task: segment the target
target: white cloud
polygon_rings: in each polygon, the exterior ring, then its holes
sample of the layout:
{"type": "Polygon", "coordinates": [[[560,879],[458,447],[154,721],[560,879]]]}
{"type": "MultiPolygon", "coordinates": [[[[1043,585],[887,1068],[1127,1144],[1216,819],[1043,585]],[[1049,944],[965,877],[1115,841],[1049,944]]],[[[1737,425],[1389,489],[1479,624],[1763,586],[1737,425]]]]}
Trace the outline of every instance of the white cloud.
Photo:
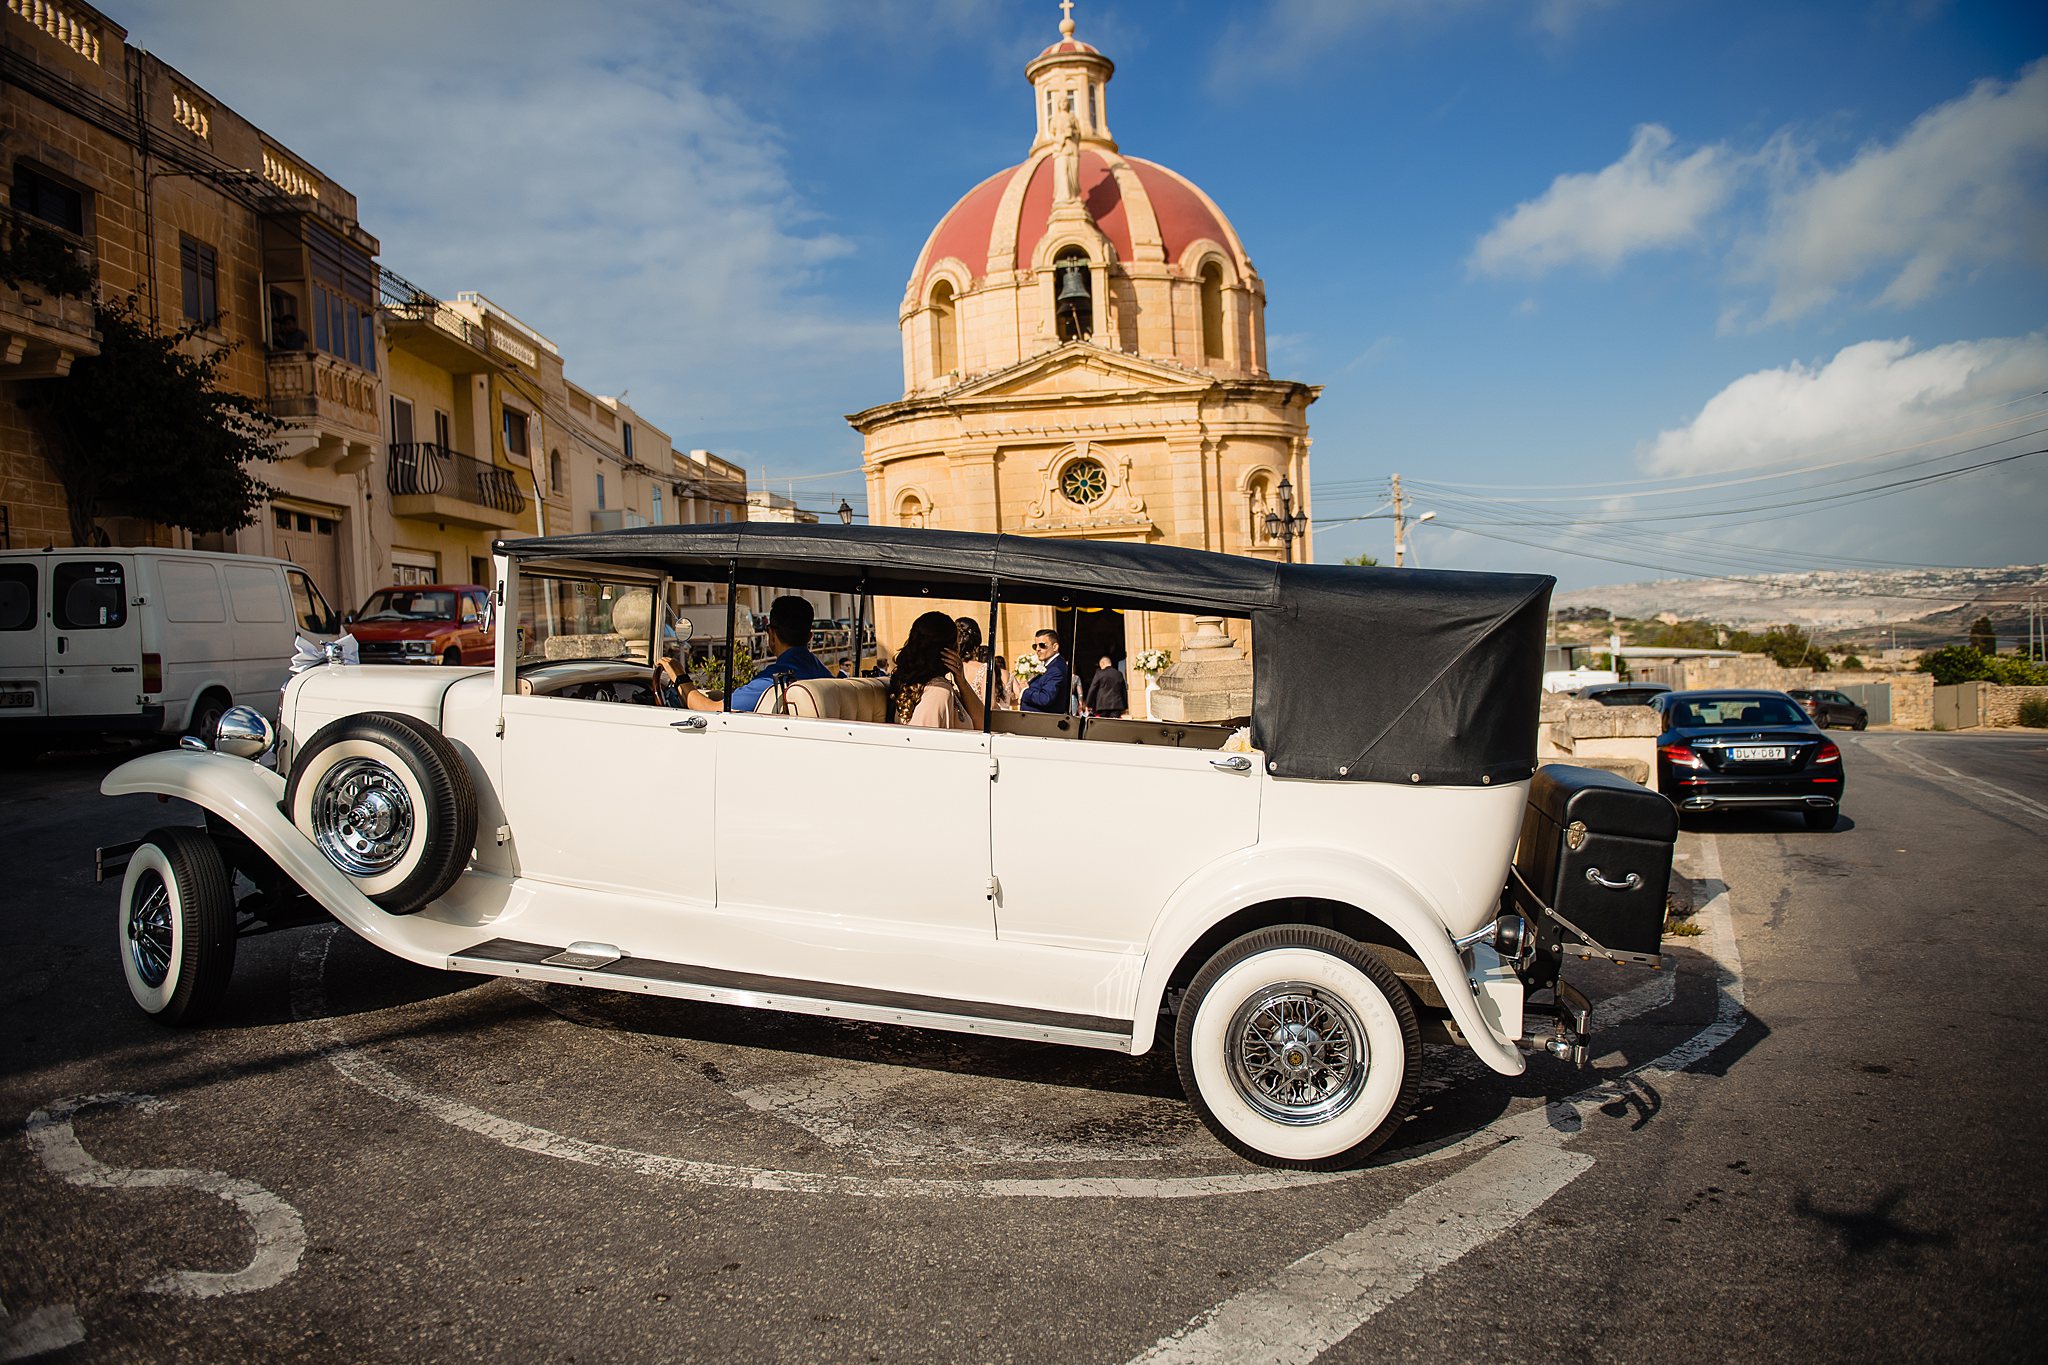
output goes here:
{"type": "MultiPolygon", "coordinates": [[[[1910,339],[1872,340],[1845,347],[1821,366],[1798,363],[1745,375],[1722,389],[1685,425],[1662,432],[1641,451],[1641,464],[1653,475],[1679,475],[1818,463],[1909,446],[1939,436],[1953,439],[1924,447],[1926,455],[1977,444],[2006,433],[1956,435],[2015,414],[1984,412],[1988,408],[2048,388],[2048,332],[2025,337],[1962,341],[1916,351],[1910,339]]],[[[1987,458],[2026,447],[2013,446],[1985,452],[1987,458]]]]}
{"type": "Polygon", "coordinates": [[[1988,263],[2012,260],[2048,261],[2048,61],[2038,61],[2011,83],[1983,80],[1965,96],[1924,113],[1894,143],[1868,145],[1840,170],[1815,169],[1788,141],[1778,146],[1781,171],[1764,230],[1749,248],[1742,274],[1772,284],[1764,322],[1788,320],[1806,314],[1873,272],[1889,276],[1877,302],[1902,307],[1925,299],[1954,276],[1988,263]]]}
{"type": "Polygon", "coordinates": [[[1658,124],[1639,125],[1623,158],[1596,172],[1559,175],[1543,195],[1518,205],[1479,240],[1467,265],[1473,273],[1535,275],[1578,261],[1609,271],[1633,253],[1681,245],[1697,238],[1706,220],[1724,204],[1735,185],[1737,162],[1725,146],[1707,146],[1681,157],[1674,153],[1672,132],[1658,124]]]}
{"type": "Polygon", "coordinates": [[[358,196],[362,225],[382,241],[381,262],[438,295],[478,289],[562,346],[571,379],[606,394],[631,388],[635,406],[682,444],[702,444],[704,432],[789,428],[792,373],[819,409],[813,430],[853,407],[852,394],[893,396],[894,318],[845,316],[829,300],[821,281],[854,248],[790,174],[780,129],[747,103],[732,68],[795,45],[844,38],[847,24],[895,24],[903,4],[860,17],[820,2],[708,7],[685,25],[659,0],[622,0],[599,11],[532,0],[414,5],[401,0],[360,0],[352,5],[190,4],[135,0],[123,11],[134,42],[152,49],[358,196]]]}

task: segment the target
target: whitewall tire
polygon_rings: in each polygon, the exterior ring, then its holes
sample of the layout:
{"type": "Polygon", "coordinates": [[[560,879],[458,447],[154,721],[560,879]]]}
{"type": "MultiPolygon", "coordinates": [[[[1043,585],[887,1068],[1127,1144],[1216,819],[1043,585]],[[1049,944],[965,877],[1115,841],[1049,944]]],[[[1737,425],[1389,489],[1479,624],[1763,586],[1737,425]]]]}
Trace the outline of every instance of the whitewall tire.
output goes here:
{"type": "Polygon", "coordinates": [[[214,842],[200,829],[154,829],[131,854],[121,886],[117,943],[130,995],[143,1011],[165,1025],[198,1023],[213,1012],[224,996],[234,965],[236,928],[231,875],[214,842]]]}
{"type": "Polygon", "coordinates": [[[390,913],[416,912],[446,891],[465,868],[475,842],[476,802],[472,781],[458,754],[443,736],[412,716],[373,712],[341,718],[324,728],[304,747],[293,766],[283,805],[293,824],[371,900],[390,913]]]}
{"type": "Polygon", "coordinates": [[[1308,1169],[1333,1169],[1361,1161],[1391,1137],[1415,1102],[1420,1060],[1419,1032],[1406,990],[1389,968],[1358,941],[1331,930],[1294,924],[1256,931],[1222,948],[1196,976],[1183,1000],[1176,1028],[1177,1064],[1189,1099],[1216,1137],[1239,1154],[1266,1165],[1308,1169]]]}

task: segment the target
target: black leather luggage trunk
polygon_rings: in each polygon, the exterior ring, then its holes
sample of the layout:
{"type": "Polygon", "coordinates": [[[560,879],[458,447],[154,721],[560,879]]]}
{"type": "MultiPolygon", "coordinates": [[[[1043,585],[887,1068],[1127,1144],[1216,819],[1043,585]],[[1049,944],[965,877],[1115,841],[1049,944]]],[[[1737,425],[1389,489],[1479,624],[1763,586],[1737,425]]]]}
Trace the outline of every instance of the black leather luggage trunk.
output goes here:
{"type": "MultiPolygon", "coordinates": [[[[1611,772],[1554,763],[1540,768],[1532,780],[1515,862],[1531,893],[1596,944],[1619,954],[1659,954],[1677,825],[1677,810],[1667,798],[1611,772]]],[[[1578,939],[1547,915],[1540,926],[1539,943],[1544,950],[1561,943],[1568,954],[1578,939]]]]}

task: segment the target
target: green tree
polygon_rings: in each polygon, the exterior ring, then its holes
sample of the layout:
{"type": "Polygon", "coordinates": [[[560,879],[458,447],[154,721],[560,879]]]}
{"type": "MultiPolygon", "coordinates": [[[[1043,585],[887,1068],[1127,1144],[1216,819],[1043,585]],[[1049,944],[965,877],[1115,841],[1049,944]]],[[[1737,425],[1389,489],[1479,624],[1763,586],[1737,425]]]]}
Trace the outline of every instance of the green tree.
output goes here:
{"type": "Polygon", "coordinates": [[[1997,651],[1997,640],[1994,627],[1988,615],[1981,615],[1968,626],[1968,646],[1987,656],[1995,655],[1997,651]]]}
{"type": "Polygon", "coordinates": [[[1944,648],[1924,654],[1917,663],[1917,670],[1932,674],[1937,685],[1953,685],[1986,677],[1987,658],[1976,649],[1963,645],[1944,648]]]}
{"type": "Polygon", "coordinates": [[[1826,652],[1818,647],[1805,631],[1795,626],[1786,625],[1772,628],[1753,646],[1783,668],[1811,668],[1818,672],[1828,671],[1830,664],[1826,652]]]}
{"type": "Polygon", "coordinates": [[[1359,567],[1376,567],[1379,563],[1376,557],[1367,552],[1362,552],[1356,555],[1347,557],[1342,561],[1344,565],[1359,567]]]}
{"type": "Polygon", "coordinates": [[[100,304],[96,311],[102,346],[99,355],[78,360],[67,377],[37,382],[30,400],[50,437],[52,463],[66,491],[73,541],[88,545],[101,515],[132,515],[199,533],[227,532],[253,523],[260,505],[276,491],[250,473],[250,466],[280,458],[275,445],[282,425],[253,398],[221,390],[218,375],[233,347],[193,352],[196,326],[165,333],[138,313],[132,300],[100,304]]]}

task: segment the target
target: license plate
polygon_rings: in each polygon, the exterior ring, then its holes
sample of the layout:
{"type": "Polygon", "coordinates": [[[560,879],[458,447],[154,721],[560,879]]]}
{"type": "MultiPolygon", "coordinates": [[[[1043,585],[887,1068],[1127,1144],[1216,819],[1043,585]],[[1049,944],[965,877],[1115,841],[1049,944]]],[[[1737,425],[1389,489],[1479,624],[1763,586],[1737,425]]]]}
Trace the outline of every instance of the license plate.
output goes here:
{"type": "Polygon", "coordinates": [[[35,699],[35,693],[28,691],[5,691],[0,693],[0,708],[13,707],[30,707],[34,705],[35,699]]]}
{"type": "Polygon", "coordinates": [[[1788,755],[1785,747],[1775,746],[1773,747],[1745,747],[1733,748],[1728,752],[1731,759],[1739,761],[1784,761],[1788,755]]]}

